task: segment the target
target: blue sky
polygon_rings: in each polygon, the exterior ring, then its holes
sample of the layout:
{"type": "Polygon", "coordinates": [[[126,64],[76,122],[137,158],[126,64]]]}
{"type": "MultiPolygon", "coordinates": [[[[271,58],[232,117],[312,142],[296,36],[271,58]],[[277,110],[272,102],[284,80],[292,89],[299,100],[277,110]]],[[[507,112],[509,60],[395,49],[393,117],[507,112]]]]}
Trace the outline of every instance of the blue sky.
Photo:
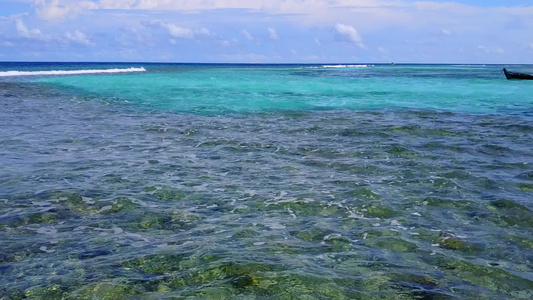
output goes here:
{"type": "Polygon", "coordinates": [[[100,61],[266,63],[454,63],[533,63],[533,0],[468,0],[464,1],[360,0],[96,0],[80,0],[0,0],[0,61],[100,61]]]}

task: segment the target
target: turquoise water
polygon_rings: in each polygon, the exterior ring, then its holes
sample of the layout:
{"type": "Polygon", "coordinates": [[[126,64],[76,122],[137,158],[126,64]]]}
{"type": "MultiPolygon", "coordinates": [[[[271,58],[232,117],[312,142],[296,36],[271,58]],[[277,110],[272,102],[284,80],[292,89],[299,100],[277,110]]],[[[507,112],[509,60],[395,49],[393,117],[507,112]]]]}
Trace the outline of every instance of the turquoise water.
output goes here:
{"type": "Polygon", "coordinates": [[[473,113],[507,113],[527,111],[531,106],[532,85],[519,81],[507,81],[503,79],[500,67],[467,66],[386,66],[358,65],[354,68],[338,67],[347,65],[333,65],[329,67],[311,66],[263,66],[259,67],[237,66],[184,66],[172,67],[153,67],[149,72],[132,75],[99,75],[44,78],[42,81],[80,90],[84,95],[129,102],[151,108],[181,112],[212,113],[275,111],[286,110],[334,110],[426,109],[473,113]]]}
{"type": "MultiPolygon", "coordinates": [[[[533,297],[533,239],[530,232],[533,224],[533,81],[506,81],[499,66],[418,65],[333,67],[299,65],[50,64],[0,64],[0,81],[0,298],[13,299],[525,299],[533,297]],[[144,71],[115,74],[12,76],[13,71],[101,70],[145,67],[144,71]]],[[[530,66],[506,66],[511,70],[529,70],[530,66]]]]}

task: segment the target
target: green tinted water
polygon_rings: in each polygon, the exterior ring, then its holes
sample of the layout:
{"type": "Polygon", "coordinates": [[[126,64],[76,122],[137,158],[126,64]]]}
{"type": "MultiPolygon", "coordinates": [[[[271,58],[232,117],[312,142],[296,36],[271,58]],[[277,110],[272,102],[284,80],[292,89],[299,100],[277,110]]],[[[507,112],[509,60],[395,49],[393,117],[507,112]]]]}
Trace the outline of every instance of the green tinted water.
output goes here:
{"type": "MultiPolygon", "coordinates": [[[[312,66],[237,66],[149,65],[145,74],[9,78],[0,83],[0,298],[14,299],[480,299],[530,299],[533,295],[533,240],[530,233],[533,225],[533,139],[531,83],[505,81],[498,66],[381,66],[362,68],[316,68],[312,66]]],[[[75,65],[69,69],[100,67],[75,65]]]]}

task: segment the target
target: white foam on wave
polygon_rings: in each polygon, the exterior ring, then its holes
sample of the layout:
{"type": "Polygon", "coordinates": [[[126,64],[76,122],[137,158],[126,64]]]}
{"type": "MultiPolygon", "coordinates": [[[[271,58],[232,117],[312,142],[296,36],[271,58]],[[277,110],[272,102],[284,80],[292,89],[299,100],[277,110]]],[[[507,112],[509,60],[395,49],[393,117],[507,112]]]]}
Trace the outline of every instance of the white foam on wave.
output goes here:
{"type": "Polygon", "coordinates": [[[355,64],[350,65],[341,64],[337,65],[326,65],[318,66],[306,67],[304,68],[311,69],[330,68],[362,68],[373,67],[374,65],[361,64],[353,65],[355,64]]]}
{"type": "Polygon", "coordinates": [[[486,67],[486,65],[482,64],[483,65],[477,64],[458,64],[456,65],[452,65],[450,66],[457,67],[486,67]]]}
{"type": "Polygon", "coordinates": [[[132,67],[130,68],[126,68],[120,69],[116,68],[110,69],[99,69],[77,70],[61,70],[39,71],[6,71],[0,72],[0,77],[23,76],[40,76],[63,75],[76,75],[91,74],[114,73],[119,73],[140,72],[144,72],[147,70],[143,67],[136,68],[132,67]]]}
{"type": "Polygon", "coordinates": [[[370,67],[373,65],[324,65],[321,67],[326,68],[363,68],[370,67]]]}

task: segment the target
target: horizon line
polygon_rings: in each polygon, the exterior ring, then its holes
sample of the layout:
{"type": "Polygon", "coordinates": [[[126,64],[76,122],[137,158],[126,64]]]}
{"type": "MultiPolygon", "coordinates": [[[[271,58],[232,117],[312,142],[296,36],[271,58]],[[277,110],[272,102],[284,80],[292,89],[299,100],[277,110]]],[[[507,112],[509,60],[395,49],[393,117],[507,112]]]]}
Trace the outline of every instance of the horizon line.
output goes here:
{"type": "Polygon", "coordinates": [[[54,63],[63,64],[86,63],[91,63],[98,64],[96,63],[113,64],[172,64],[192,64],[215,65],[533,65],[533,63],[469,63],[461,62],[455,63],[433,62],[429,63],[417,62],[402,62],[398,63],[394,62],[288,62],[284,63],[266,62],[171,62],[149,61],[4,61],[0,60],[0,64],[3,63],[54,63]]]}

